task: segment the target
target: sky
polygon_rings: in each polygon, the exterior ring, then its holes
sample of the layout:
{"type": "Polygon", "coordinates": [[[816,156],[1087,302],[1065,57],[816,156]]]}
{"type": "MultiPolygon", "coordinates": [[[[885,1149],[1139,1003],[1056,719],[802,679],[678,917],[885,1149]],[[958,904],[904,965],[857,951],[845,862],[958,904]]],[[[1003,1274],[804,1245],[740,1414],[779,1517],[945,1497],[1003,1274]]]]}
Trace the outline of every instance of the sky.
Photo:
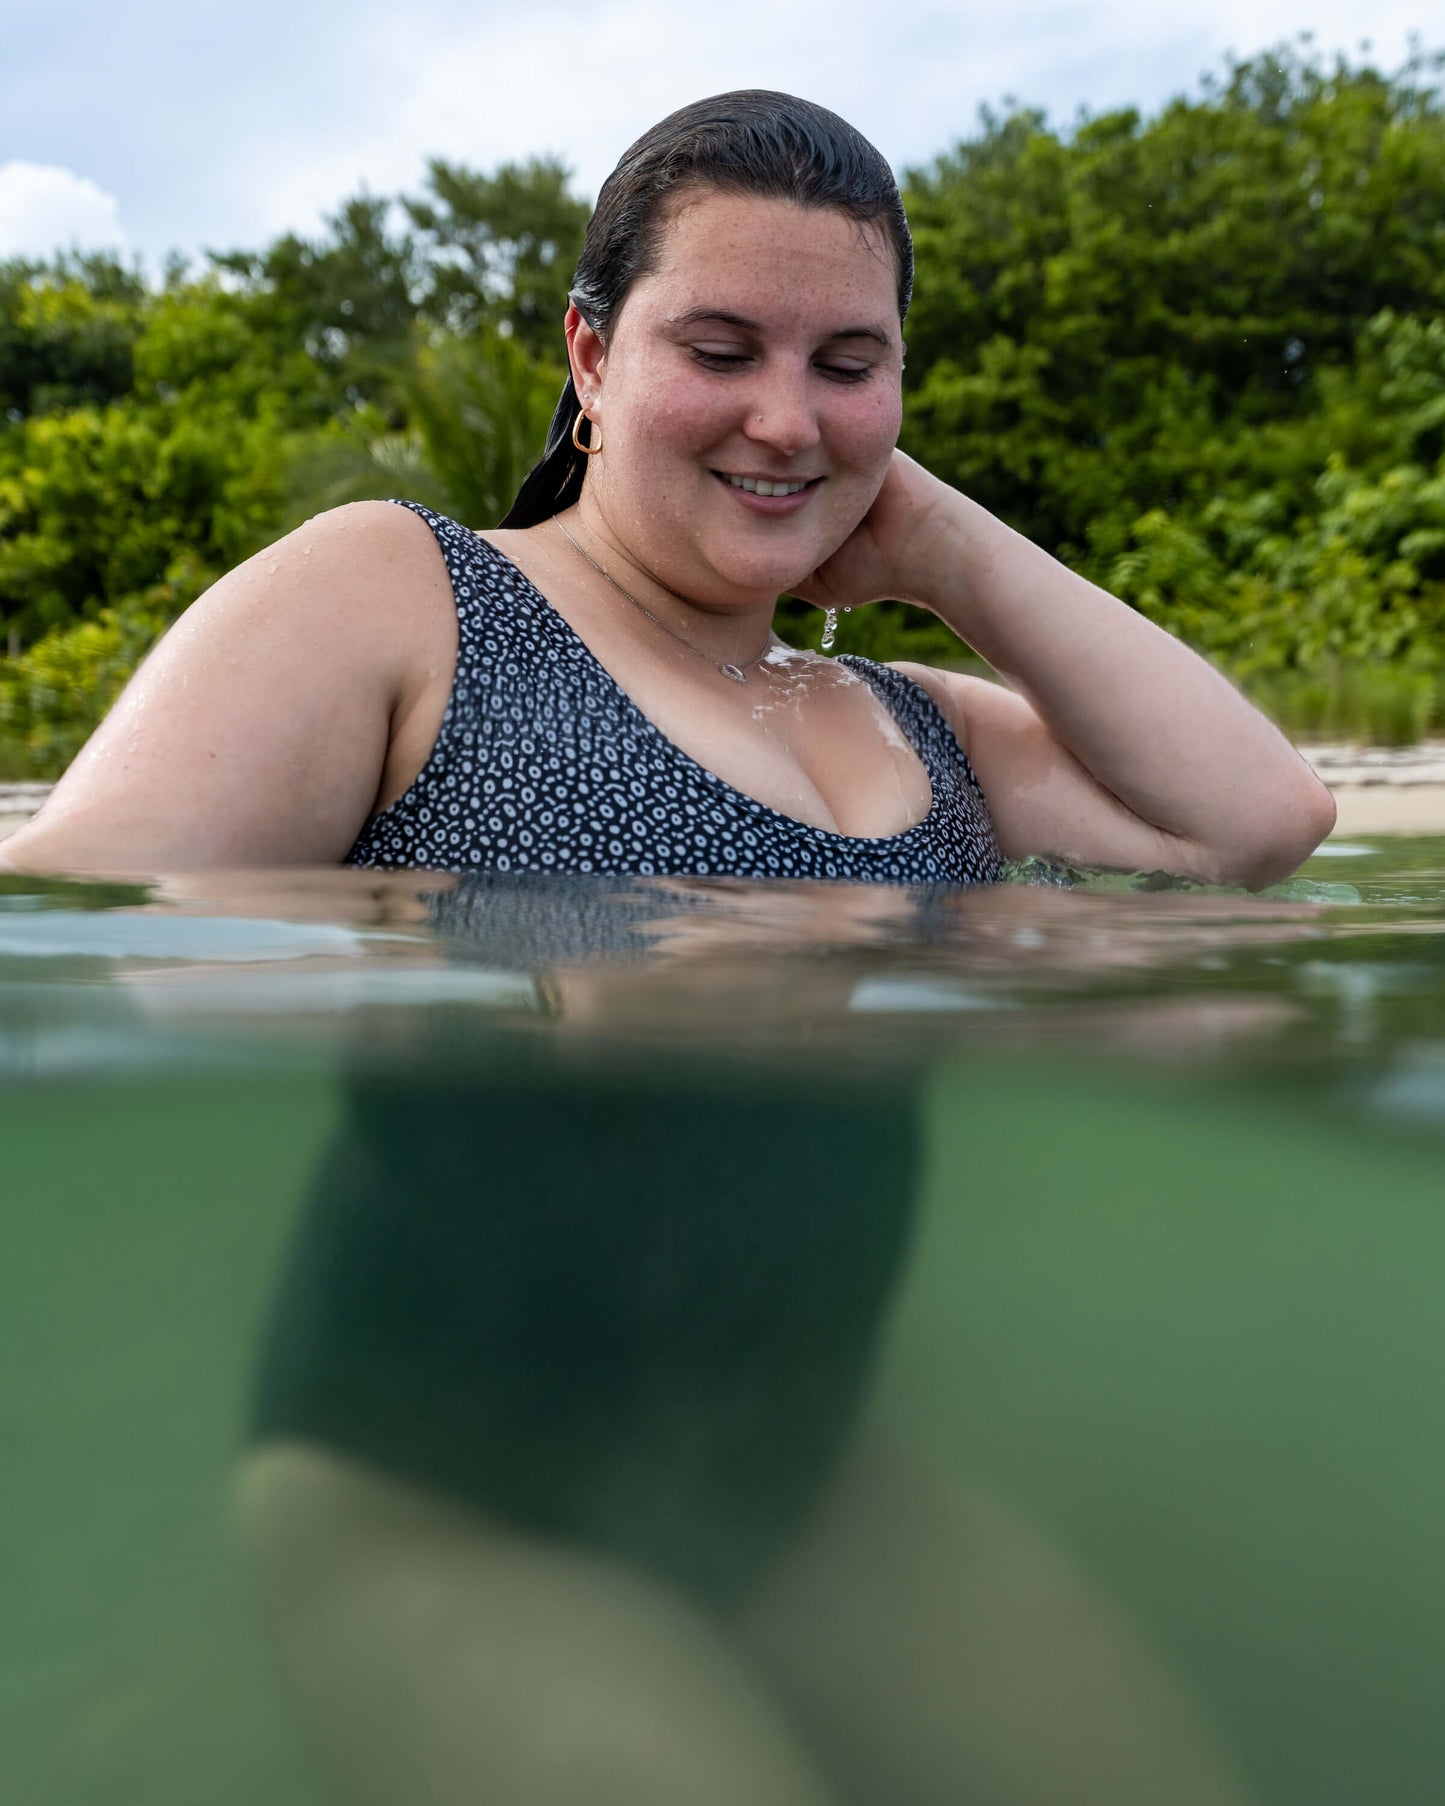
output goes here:
{"type": "Polygon", "coordinates": [[[1316,48],[1357,58],[1363,36],[1378,67],[1398,68],[1413,33],[1445,49],[1438,13],[1414,0],[1381,0],[1369,11],[1351,0],[1173,0],[1142,21],[1138,6],[1090,0],[953,0],[797,0],[736,10],[667,0],[551,0],[547,6],[423,0],[403,8],[377,0],[252,0],[245,8],[156,0],[101,6],[93,0],[0,0],[0,255],[43,256],[59,248],[116,246],[158,271],[167,253],[258,247],[288,228],[307,233],[350,194],[419,192],[430,155],[482,169],[544,153],[561,157],[589,197],[631,139],[679,104],[734,87],[782,88],[833,107],[866,133],[898,169],[926,162],[972,131],[980,104],[1041,106],[1056,124],[1130,103],[1149,113],[1236,54],[1252,54],[1313,30],[1316,48]]]}

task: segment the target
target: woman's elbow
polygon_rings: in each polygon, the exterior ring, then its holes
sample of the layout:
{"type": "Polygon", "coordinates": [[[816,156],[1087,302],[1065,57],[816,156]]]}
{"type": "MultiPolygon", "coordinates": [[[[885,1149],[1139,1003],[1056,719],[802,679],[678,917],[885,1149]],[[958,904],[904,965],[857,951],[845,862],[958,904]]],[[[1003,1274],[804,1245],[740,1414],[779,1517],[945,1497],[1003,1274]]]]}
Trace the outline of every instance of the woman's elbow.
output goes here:
{"type": "Polygon", "coordinates": [[[1308,767],[1303,767],[1298,780],[1278,786],[1265,805],[1255,808],[1241,825],[1246,831],[1228,859],[1232,869],[1226,879],[1258,890],[1289,877],[1335,829],[1337,810],[1333,794],[1308,767]]]}

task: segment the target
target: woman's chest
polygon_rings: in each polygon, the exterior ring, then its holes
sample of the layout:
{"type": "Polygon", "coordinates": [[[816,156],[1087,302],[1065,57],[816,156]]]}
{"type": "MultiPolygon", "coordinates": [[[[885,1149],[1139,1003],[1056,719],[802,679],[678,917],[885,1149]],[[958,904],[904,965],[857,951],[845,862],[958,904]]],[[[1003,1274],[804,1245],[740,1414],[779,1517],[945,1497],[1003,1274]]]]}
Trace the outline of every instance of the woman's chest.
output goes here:
{"type": "Polygon", "coordinates": [[[553,647],[550,658],[479,658],[465,646],[451,697],[430,756],[404,795],[370,822],[350,854],[351,863],[507,873],[701,875],[929,884],[991,877],[996,861],[983,807],[974,810],[963,774],[930,759],[943,793],[935,799],[928,771],[870,684],[842,667],[811,694],[771,685],[730,686],[726,702],[684,684],[652,696],[633,697],[576,640],[553,647]]]}
{"type": "Polygon", "coordinates": [[[620,678],[598,667],[588,674],[568,727],[565,707],[552,712],[559,742],[584,750],[592,766],[613,761],[629,775],[649,774],[656,782],[700,776],[793,821],[835,834],[872,839],[902,834],[927,816],[932,802],[931,782],[918,754],[869,685],[843,668],[805,657],[777,657],[739,684],[708,666],[694,672],[632,664],[620,678]]]}

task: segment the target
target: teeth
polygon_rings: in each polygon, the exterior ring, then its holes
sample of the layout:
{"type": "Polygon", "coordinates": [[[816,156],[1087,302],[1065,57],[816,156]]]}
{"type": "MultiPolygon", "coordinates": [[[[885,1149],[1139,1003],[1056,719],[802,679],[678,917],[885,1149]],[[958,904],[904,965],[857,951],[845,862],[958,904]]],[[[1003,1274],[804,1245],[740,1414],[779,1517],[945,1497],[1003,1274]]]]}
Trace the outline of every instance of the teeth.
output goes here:
{"type": "Polygon", "coordinates": [[[721,473],[730,485],[761,496],[782,496],[796,494],[809,486],[807,482],[773,482],[721,473]]]}

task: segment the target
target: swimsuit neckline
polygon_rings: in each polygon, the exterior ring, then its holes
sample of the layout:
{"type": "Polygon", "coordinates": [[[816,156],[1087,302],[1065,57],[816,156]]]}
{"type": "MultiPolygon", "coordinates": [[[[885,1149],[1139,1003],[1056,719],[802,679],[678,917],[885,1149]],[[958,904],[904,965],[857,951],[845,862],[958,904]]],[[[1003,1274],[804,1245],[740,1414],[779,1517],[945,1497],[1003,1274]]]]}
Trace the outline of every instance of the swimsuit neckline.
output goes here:
{"type": "Polygon", "coordinates": [[[514,561],[474,529],[466,529],[471,539],[512,573],[521,585],[534,597],[568,642],[577,647],[616,694],[623,706],[672,756],[750,813],[766,816],[787,826],[792,831],[813,835],[851,847],[894,848],[933,825],[941,806],[939,789],[928,757],[867,675],[868,661],[849,659],[849,669],[855,661],[864,667],[864,679],[896,727],[902,732],[923,769],[930,791],[929,808],[917,822],[893,834],[882,836],[857,836],[817,826],[762,802],[715,773],[680,747],[645,713],[567,619],[514,561]]]}

